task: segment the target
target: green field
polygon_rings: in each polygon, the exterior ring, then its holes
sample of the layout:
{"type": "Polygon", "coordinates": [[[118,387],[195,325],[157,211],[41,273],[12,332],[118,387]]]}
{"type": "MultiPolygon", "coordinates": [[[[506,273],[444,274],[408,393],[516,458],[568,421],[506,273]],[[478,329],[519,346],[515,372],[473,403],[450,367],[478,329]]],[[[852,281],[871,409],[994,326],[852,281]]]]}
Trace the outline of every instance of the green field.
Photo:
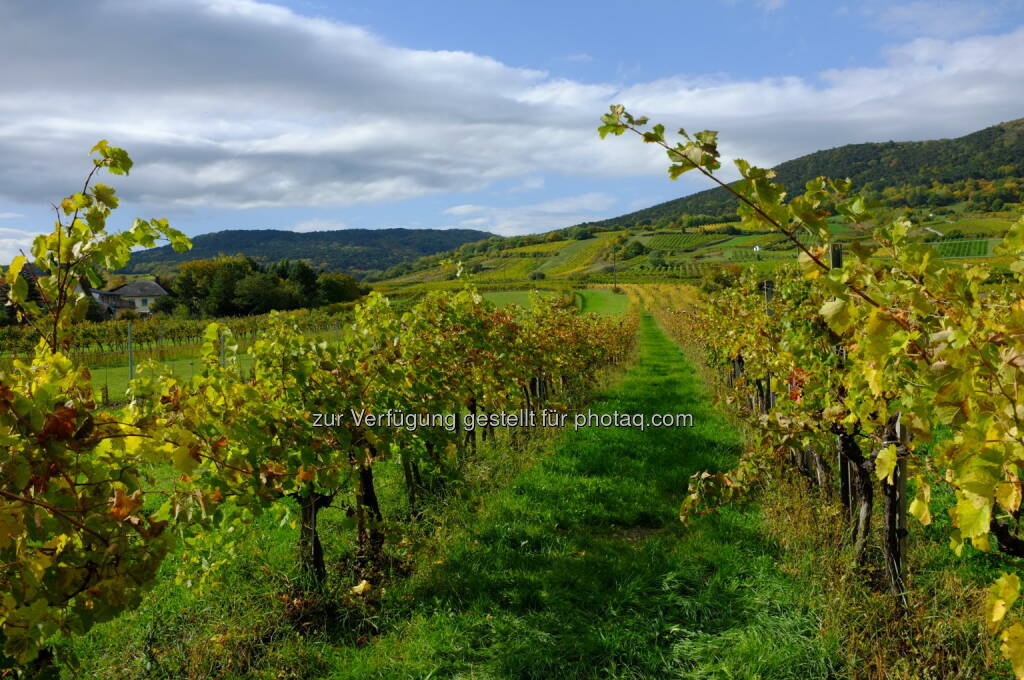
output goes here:
{"type": "Polygon", "coordinates": [[[579,240],[570,242],[558,251],[557,255],[543,261],[537,270],[549,277],[560,277],[579,272],[587,268],[595,262],[603,250],[608,247],[612,238],[617,236],[620,232],[604,232],[597,235],[593,238],[579,240]]]}
{"type": "MultiPolygon", "coordinates": [[[[93,389],[98,390],[106,389],[110,401],[115,402],[122,401],[128,388],[129,380],[129,368],[126,364],[121,366],[104,366],[90,368],[93,389]]],[[[178,378],[186,381],[202,372],[203,363],[201,357],[196,357],[157,362],[158,370],[167,369],[178,378]]],[[[240,353],[238,360],[241,370],[246,371],[251,367],[252,363],[250,357],[240,353]]],[[[141,375],[145,365],[141,363],[135,366],[136,376],[141,375]]]]}
{"type": "Polygon", "coordinates": [[[956,218],[933,222],[936,229],[944,233],[957,230],[966,234],[981,236],[1002,236],[1009,228],[1013,224],[1013,220],[1001,218],[968,217],[966,218],[956,218]]]}
{"type": "Polygon", "coordinates": [[[982,257],[986,256],[990,254],[990,245],[991,241],[978,239],[969,240],[965,239],[959,240],[941,241],[932,244],[939,253],[940,257],[947,258],[982,257]]]}
{"type": "Polygon", "coordinates": [[[563,248],[572,243],[572,241],[566,240],[548,242],[514,248],[507,251],[509,253],[556,253],[563,248]]]}
{"type": "MultiPolygon", "coordinates": [[[[465,257],[463,264],[467,271],[478,270],[468,276],[475,284],[500,286],[525,282],[540,274],[549,285],[574,285],[582,279],[594,283],[608,283],[614,280],[667,280],[700,276],[708,267],[731,263],[765,272],[795,257],[797,251],[782,234],[767,230],[739,234],[705,233],[727,226],[746,229],[737,223],[724,223],[695,228],[689,232],[655,231],[649,226],[626,231],[597,232],[590,238],[545,242],[522,246],[498,253],[484,253],[465,257]],[[649,254],[642,254],[626,259],[613,259],[613,243],[623,234],[651,251],[661,253],[666,267],[651,268],[649,254]],[[618,279],[609,276],[613,260],[618,279]]],[[[958,230],[966,236],[963,244],[938,246],[941,257],[953,259],[991,257],[993,246],[1012,223],[1008,219],[977,214],[945,219],[937,218],[921,223],[946,235],[958,230]]],[[[461,281],[452,281],[453,268],[436,266],[374,285],[384,292],[406,291],[413,292],[461,287],[461,281]]],[[[864,237],[870,230],[870,223],[851,225],[842,218],[830,218],[829,227],[833,238],[841,243],[864,237]]],[[[805,245],[817,245],[817,238],[802,232],[798,236],[805,245]]]]}
{"type": "Polygon", "coordinates": [[[651,237],[646,243],[647,247],[653,250],[684,250],[693,249],[706,244],[724,238],[718,235],[712,235],[688,233],[673,234],[659,233],[651,237]]]}
{"type": "Polygon", "coordinates": [[[580,310],[585,313],[591,312],[600,314],[615,315],[622,315],[628,311],[629,303],[627,296],[621,293],[615,293],[608,289],[588,289],[577,292],[580,310]]]}
{"type": "MultiPolygon", "coordinates": [[[[629,306],[628,298],[623,294],[614,293],[610,290],[604,289],[586,289],[575,292],[576,302],[582,312],[590,312],[611,315],[621,315],[627,313],[629,306]]],[[[512,291],[487,291],[482,293],[483,297],[499,307],[514,305],[527,308],[531,305],[530,298],[534,291],[528,290],[516,290],[512,291]]],[[[556,294],[552,291],[543,291],[536,291],[543,296],[556,294]]]]}

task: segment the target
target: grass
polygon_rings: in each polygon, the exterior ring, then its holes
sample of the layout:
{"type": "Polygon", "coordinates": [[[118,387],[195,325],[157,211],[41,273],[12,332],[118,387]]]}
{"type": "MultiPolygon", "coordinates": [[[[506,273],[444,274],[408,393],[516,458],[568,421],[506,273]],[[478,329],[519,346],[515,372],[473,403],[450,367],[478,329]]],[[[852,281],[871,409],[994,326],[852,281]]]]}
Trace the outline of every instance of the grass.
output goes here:
{"type": "Polygon", "coordinates": [[[543,260],[537,270],[543,272],[549,277],[560,277],[583,271],[595,262],[602,251],[610,245],[611,240],[622,232],[600,232],[592,238],[573,241],[568,243],[557,252],[553,257],[543,260]]]}
{"type": "MultiPolygon", "coordinates": [[[[90,367],[93,389],[99,390],[105,387],[111,401],[121,401],[128,388],[129,380],[129,366],[110,366],[90,367]]],[[[169,370],[178,378],[186,381],[203,371],[203,361],[200,356],[158,362],[158,366],[169,370]]],[[[252,362],[251,358],[240,352],[238,359],[241,368],[244,372],[251,368],[252,362]]],[[[135,366],[136,376],[141,375],[142,362],[135,366]]]]}
{"type": "MultiPolygon", "coordinates": [[[[389,581],[376,609],[344,610],[306,628],[285,614],[294,603],[280,597],[291,577],[294,531],[263,520],[238,540],[239,556],[223,569],[213,587],[199,593],[171,581],[174,560],[142,608],[73,642],[83,668],[64,677],[173,678],[320,678],[343,679],[466,678],[638,678],[805,679],[838,677],[833,645],[820,639],[805,588],[777,568],[777,548],[763,536],[761,514],[753,507],[735,507],[684,528],[675,516],[691,473],[731,465],[739,447],[736,431],[718,416],[680,353],[649,318],[643,318],[638,365],[593,405],[594,411],[639,413],[690,412],[696,426],[670,429],[590,428],[554,434],[554,445],[529,457],[495,448],[491,467],[477,475],[490,490],[477,496],[439,498],[427,526],[394,535],[397,546],[412,541],[416,558],[412,576],[389,581]]],[[[346,555],[334,549],[341,513],[324,511],[329,563],[343,590],[352,585],[337,575],[346,555]]],[[[588,290],[585,299],[597,309],[613,307],[609,297],[588,290]]]]}
{"type": "Polygon", "coordinates": [[[968,217],[966,218],[954,218],[936,223],[937,229],[943,233],[958,230],[965,234],[981,236],[1003,236],[1015,220],[1000,218],[968,217]]]}
{"type": "Polygon", "coordinates": [[[530,273],[539,267],[544,260],[540,258],[506,258],[491,259],[484,263],[485,270],[472,275],[475,281],[520,281],[527,280],[530,273]]]}
{"type": "Polygon", "coordinates": [[[585,313],[591,312],[599,314],[616,315],[621,315],[626,313],[629,307],[629,299],[624,293],[616,293],[608,289],[587,289],[578,292],[580,310],[585,313]]]}
{"type": "MultiPolygon", "coordinates": [[[[135,371],[138,376],[146,360],[153,360],[159,367],[168,369],[178,378],[188,380],[202,371],[202,345],[190,345],[170,348],[138,350],[135,355],[135,371]],[[160,358],[168,354],[177,358],[160,358]]],[[[127,352],[122,353],[106,353],[106,355],[118,355],[123,364],[117,365],[89,365],[94,390],[106,389],[110,400],[116,402],[122,400],[129,383],[129,368],[127,364],[127,352]]],[[[253,339],[245,338],[239,342],[238,359],[241,370],[246,371],[252,367],[252,360],[245,352],[245,346],[253,339]]],[[[338,331],[328,330],[309,334],[309,336],[334,342],[338,331]]]]}
{"type": "Polygon", "coordinates": [[[509,253],[556,253],[562,248],[573,242],[569,240],[558,240],[560,241],[547,242],[514,248],[507,251],[509,253]]]}

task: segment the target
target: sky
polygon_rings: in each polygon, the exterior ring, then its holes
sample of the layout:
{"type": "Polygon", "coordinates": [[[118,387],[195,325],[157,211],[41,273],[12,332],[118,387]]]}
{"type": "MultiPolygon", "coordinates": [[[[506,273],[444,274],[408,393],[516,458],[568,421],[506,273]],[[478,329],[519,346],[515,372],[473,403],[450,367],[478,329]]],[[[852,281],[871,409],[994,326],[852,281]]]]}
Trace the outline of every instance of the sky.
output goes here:
{"type": "MultiPolygon", "coordinates": [[[[709,187],[699,176],[668,180],[665,154],[628,136],[598,140],[599,117],[614,103],[674,129],[716,129],[724,156],[767,166],[817,150],[850,143],[954,137],[1024,115],[1024,0],[961,1],[655,0],[636,5],[596,1],[352,0],[348,2],[221,0],[2,0],[0,12],[0,264],[53,226],[53,204],[78,189],[91,166],[87,151],[101,138],[126,149],[136,163],[129,177],[105,177],[123,199],[107,228],[127,228],[133,218],[163,217],[190,236],[227,229],[472,228],[504,235],[534,233],[616,216],[709,187]]],[[[726,180],[737,175],[725,164],[726,180]]]]}

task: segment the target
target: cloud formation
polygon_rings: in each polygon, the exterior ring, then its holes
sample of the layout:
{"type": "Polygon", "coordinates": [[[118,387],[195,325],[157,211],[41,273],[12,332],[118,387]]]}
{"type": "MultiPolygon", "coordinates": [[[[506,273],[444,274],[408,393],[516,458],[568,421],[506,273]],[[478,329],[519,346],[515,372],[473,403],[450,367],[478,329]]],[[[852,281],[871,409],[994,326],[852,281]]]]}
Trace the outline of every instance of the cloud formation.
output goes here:
{"type": "MultiPolygon", "coordinates": [[[[1024,113],[1024,30],[958,39],[917,38],[889,50],[881,67],[825,70],[813,77],[783,76],[758,80],[676,77],[647,82],[579,82],[464,52],[415,50],[392,45],[364,29],[250,0],[99,0],[94,3],[56,0],[0,3],[0,26],[18,26],[0,41],[0,61],[18,66],[0,77],[0,152],[8,161],[0,169],[0,200],[47,206],[79,184],[89,166],[84,153],[100,137],[128,149],[137,163],[131,177],[116,182],[121,194],[154,209],[244,209],[301,206],[325,209],[484,189],[499,180],[519,181],[522,190],[541,186],[544,173],[597,177],[664,176],[665,156],[631,139],[597,140],[597,118],[614,102],[667,125],[721,130],[724,153],[767,165],[843,142],[956,136],[1024,113]],[[53,49],[53,35],[61,36],[61,49],[53,49]]],[[[531,204],[518,209],[482,208],[493,229],[510,233],[559,227],[599,212],[602,201],[593,196],[562,214],[531,204]]],[[[954,22],[963,2],[913,2],[895,7],[879,21],[904,22],[942,5],[954,22]]],[[[766,9],[779,8],[781,0],[756,0],[766,9]]]]}
{"type": "Polygon", "coordinates": [[[599,220],[617,201],[614,197],[600,192],[592,192],[513,207],[501,207],[470,204],[457,205],[444,210],[444,214],[467,218],[459,220],[456,227],[480,229],[503,235],[516,235],[556,229],[583,222],[599,220]]]}
{"type": "Polygon", "coordinates": [[[8,228],[0,226],[0,264],[5,267],[13,257],[23,252],[29,254],[33,240],[37,234],[16,229],[8,228]]]}

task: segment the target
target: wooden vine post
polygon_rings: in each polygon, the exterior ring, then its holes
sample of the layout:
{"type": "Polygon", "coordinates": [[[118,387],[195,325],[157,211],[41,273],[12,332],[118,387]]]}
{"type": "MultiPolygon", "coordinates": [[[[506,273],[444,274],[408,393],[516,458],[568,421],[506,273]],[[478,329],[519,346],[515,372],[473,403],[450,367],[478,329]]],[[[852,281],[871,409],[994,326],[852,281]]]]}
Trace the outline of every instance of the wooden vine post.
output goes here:
{"type": "MultiPolygon", "coordinates": [[[[767,414],[771,408],[774,400],[771,388],[771,373],[766,373],[764,380],[763,398],[762,402],[763,413],[767,414]]],[[[769,317],[774,316],[770,305],[772,298],[774,285],[772,280],[765,280],[762,287],[764,294],[766,315],[769,317]]]]}
{"type": "Polygon", "coordinates": [[[909,433],[902,425],[900,413],[896,413],[887,425],[883,446],[895,446],[898,454],[891,478],[882,479],[882,491],[884,499],[885,533],[885,564],[891,592],[905,600],[906,585],[904,578],[904,566],[907,548],[907,511],[906,486],[907,444],[909,440],[909,433]]]}

